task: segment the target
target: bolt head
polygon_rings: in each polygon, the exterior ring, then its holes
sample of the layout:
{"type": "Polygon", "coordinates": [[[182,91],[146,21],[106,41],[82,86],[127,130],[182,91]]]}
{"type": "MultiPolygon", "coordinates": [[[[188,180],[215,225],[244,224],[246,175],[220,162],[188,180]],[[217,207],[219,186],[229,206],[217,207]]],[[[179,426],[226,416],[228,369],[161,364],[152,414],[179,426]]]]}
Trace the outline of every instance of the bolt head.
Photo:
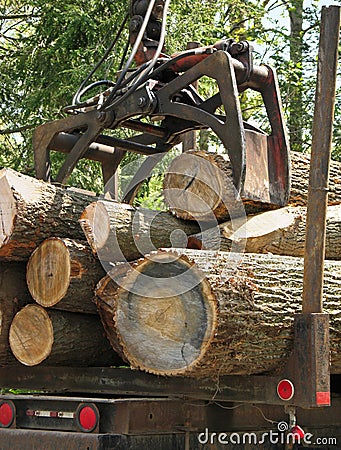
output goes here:
{"type": "Polygon", "coordinates": [[[98,111],[96,115],[97,120],[101,122],[104,122],[106,118],[106,114],[103,112],[98,111]]]}
{"type": "Polygon", "coordinates": [[[138,106],[140,107],[144,107],[146,105],[147,101],[145,97],[140,97],[138,100],[138,106]]]}

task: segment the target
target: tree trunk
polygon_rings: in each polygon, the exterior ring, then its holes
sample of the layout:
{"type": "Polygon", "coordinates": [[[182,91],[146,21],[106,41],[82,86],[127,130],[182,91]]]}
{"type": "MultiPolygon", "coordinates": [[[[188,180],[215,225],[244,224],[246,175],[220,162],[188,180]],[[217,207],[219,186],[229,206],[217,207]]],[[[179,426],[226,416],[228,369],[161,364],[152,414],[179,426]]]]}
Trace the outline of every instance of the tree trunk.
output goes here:
{"type": "MultiPolygon", "coordinates": [[[[250,200],[242,197],[242,202],[237,201],[235,192],[231,180],[232,173],[229,163],[220,155],[201,151],[184,153],[174,159],[165,176],[164,185],[164,193],[165,201],[171,211],[178,217],[184,219],[217,222],[227,221],[230,217],[241,217],[246,214],[250,214],[277,208],[275,205],[250,200]]],[[[299,205],[303,206],[307,204],[309,178],[310,156],[295,152],[291,152],[291,190],[289,204],[293,206],[299,205]]],[[[341,204],[341,162],[332,161],[330,168],[330,181],[329,204],[341,204]]]]}
{"type": "Polygon", "coordinates": [[[0,366],[6,366],[16,364],[18,363],[12,354],[9,345],[9,331],[13,318],[19,309],[27,303],[33,301],[27,288],[25,274],[26,276],[26,268],[24,264],[20,263],[0,263],[0,366]]]}
{"type": "MultiPolygon", "coordinates": [[[[107,332],[112,330],[111,339],[117,342],[132,367],[163,375],[182,375],[195,377],[214,378],[229,374],[244,375],[266,373],[278,373],[285,365],[291,352],[293,344],[293,314],[301,310],[303,263],[301,258],[248,254],[243,255],[201,251],[164,249],[139,261],[128,269],[125,277],[112,275],[116,283],[107,283],[104,289],[97,291],[99,308],[104,301],[106,308],[111,307],[111,316],[105,325],[107,332]]],[[[341,262],[327,261],[325,269],[325,310],[330,313],[331,353],[332,372],[341,374],[341,312],[339,306],[341,295],[341,262]]]]}
{"type": "MultiPolygon", "coordinates": [[[[276,210],[269,211],[240,220],[236,219],[190,237],[188,247],[200,249],[254,253],[268,253],[291,256],[304,256],[306,220],[306,207],[287,207],[276,210]]],[[[341,205],[333,205],[328,207],[327,214],[325,259],[341,260],[341,205]]]]}
{"type": "Polygon", "coordinates": [[[161,247],[186,247],[188,235],[198,231],[199,227],[193,223],[187,223],[177,219],[168,213],[140,208],[136,209],[128,205],[100,200],[91,204],[83,211],[80,222],[87,240],[93,251],[103,263],[134,260],[149,252],[161,247]]]}
{"type": "Polygon", "coordinates": [[[47,307],[53,307],[58,309],[84,313],[97,313],[96,306],[92,301],[94,296],[94,289],[99,280],[106,274],[99,261],[95,258],[87,245],[83,242],[79,242],[68,239],[54,238],[48,238],[32,253],[27,266],[27,283],[31,294],[35,301],[42,306],[47,307]]]}
{"type": "Polygon", "coordinates": [[[18,173],[10,169],[2,169],[0,173],[0,260],[27,260],[34,249],[46,238],[55,235],[77,239],[85,239],[78,220],[85,207],[94,200],[93,196],[52,185],[18,173]]]}
{"type": "Polygon", "coordinates": [[[290,53],[290,59],[288,75],[289,86],[288,99],[289,107],[288,128],[290,139],[290,145],[292,150],[299,151],[302,147],[304,122],[303,91],[302,87],[303,83],[303,55],[304,41],[303,18],[303,0],[292,0],[287,4],[287,8],[290,19],[290,39],[289,43],[290,53]]]}
{"type": "Polygon", "coordinates": [[[27,305],[16,314],[10,327],[9,340],[11,349],[16,358],[23,364],[29,366],[37,365],[43,362],[47,365],[84,366],[107,366],[121,364],[121,360],[112,349],[105,335],[99,318],[93,315],[73,313],[53,310],[47,310],[38,305],[27,305]]]}

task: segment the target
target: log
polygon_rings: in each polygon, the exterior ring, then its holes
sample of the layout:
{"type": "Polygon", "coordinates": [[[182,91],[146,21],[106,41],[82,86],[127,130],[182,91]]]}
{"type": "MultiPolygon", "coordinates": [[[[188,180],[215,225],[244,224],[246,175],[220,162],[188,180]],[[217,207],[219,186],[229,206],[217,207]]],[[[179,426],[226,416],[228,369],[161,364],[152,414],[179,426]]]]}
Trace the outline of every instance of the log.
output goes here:
{"type": "MultiPolygon", "coordinates": [[[[161,375],[179,375],[215,379],[223,375],[278,374],[287,362],[293,346],[293,314],[301,311],[303,269],[303,258],[249,254],[241,255],[221,252],[163,249],[140,260],[127,268],[125,277],[112,275],[115,283],[107,283],[104,290],[97,290],[99,308],[104,302],[106,308],[111,304],[111,315],[105,315],[109,319],[105,326],[107,332],[112,330],[111,340],[117,342],[132,367],[161,375]]],[[[341,311],[339,305],[341,294],[341,262],[326,261],[325,271],[324,308],[330,315],[331,351],[331,368],[333,373],[341,373],[341,311]]]]}
{"type": "MultiPolygon", "coordinates": [[[[269,211],[238,220],[238,219],[221,224],[214,228],[206,230],[189,238],[188,248],[253,253],[268,253],[291,256],[304,256],[304,251],[307,207],[286,207],[276,210],[269,211]]],[[[327,210],[326,238],[325,259],[341,260],[341,205],[330,205],[327,210]]]]}
{"type": "Polygon", "coordinates": [[[9,344],[9,330],[13,319],[18,310],[26,304],[33,301],[27,288],[25,275],[26,273],[26,268],[24,263],[7,263],[9,264],[0,263],[0,366],[6,366],[18,364],[11,352],[9,344]]]}
{"type": "MultiPolygon", "coordinates": [[[[143,208],[134,208],[129,205],[101,200],[87,206],[81,216],[80,223],[88,242],[94,253],[103,264],[122,261],[132,261],[160,247],[169,247],[173,246],[186,248],[188,235],[198,232],[199,228],[197,224],[183,221],[173,217],[170,213],[150,210],[143,208]]],[[[110,269],[110,264],[105,267],[110,269]]]]}
{"type": "Polygon", "coordinates": [[[58,309],[76,312],[97,314],[96,306],[93,302],[94,292],[95,287],[98,282],[105,274],[104,270],[99,262],[93,255],[91,250],[85,242],[76,241],[68,239],[54,238],[45,239],[32,254],[27,265],[27,282],[29,290],[34,300],[40,305],[44,307],[53,307],[58,309]]]}
{"type": "Polygon", "coordinates": [[[0,261],[14,260],[19,261],[27,260],[34,249],[45,239],[54,235],[76,239],[85,239],[78,220],[85,207],[94,200],[94,196],[78,192],[71,189],[58,187],[18,173],[10,169],[1,169],[0,175],[0,261]]]}
{"type": "Polygon", "coordinates": [[[109,366],[123,363],[112,349],[104,333],[99,317],[92,315],[53,310],[47,310],[38,305],[33,304],[26,306],[15,315],[10,328],[9,339],[11,349],[18,361],[27,366],[33,366],[42,363],[49,366],[57,365],[74,366],[109,366]]]}
{"type": "Polygon", "coordinates": [[[189,151],[174,158],[164,178],[164,188],[163,192],[166,204],[169,206],[170,211],[178,217],[186,220],[211,221],[227,219],[231,216],[235,216],[242,215],[244,211],[243,204],[237,200],[238,195],[233,185],[232,178],[232,169],[229,161],[224,159],[222,155],[201,151],[189,151]]]}
{"type": "MultiPolygon", "coordinates": [[[[232,218],[276,208],[276,206],[265,202],[252,201],[244,197],[242,192],[241,202],[237,201],[235,192],[232,186],[232,172],[230,164],[225,156],[202,151],[187,152],[176,157],[172,162],[164,178],[164,195],[165,201],[169,208],[177,217],[189,220],[202,220],[211,221],[215,219],[219,222],[225,221],[232,218]]],[[[291,191],[288,204],[292,206],[305,206],[307,202],[309,176],[310,156],[296,152],[291,152],[291,191]]],[[[341,203],[341,162],[332,161],[330,167],[330,180],[329,201],[330,205],[341,203]]]]}
{"type": "MultiPolygon", "coordinates": [[[[291,193],[289,201],[289,204],[293,206],[303,206],[307,205],[308,190],[309,182],[310,155],[297,152],[291,152],[291,193]]],[[[341,162],[331,160],[330,164],[329,177],[328,205],[335,205],[341,203],[341,162]]]]}

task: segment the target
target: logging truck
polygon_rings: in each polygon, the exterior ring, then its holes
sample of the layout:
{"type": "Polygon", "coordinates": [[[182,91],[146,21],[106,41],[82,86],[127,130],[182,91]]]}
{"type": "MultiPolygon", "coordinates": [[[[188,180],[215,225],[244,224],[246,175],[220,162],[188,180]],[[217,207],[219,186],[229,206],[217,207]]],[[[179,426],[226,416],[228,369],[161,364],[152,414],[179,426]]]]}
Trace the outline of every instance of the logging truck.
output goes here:
{"type": "Polygon", "coordinates": [[[340,18],[340,7],[322,9],[318,78],[311,157],[289,151],[275,72],[267,66],[253,66],[251,45],[229,39],[204,48],[192,45],[184,52],[167,57],[163,52],[164,26],[169,0],[130,0],[130,41],[133,51],[115,83],[105,80],[86,86],[86,79],[66,110],[72,116],[39,126],[33,136],[36,179],[6,168],[0,173],[0,449],[53,449],[188,450],[205,449],[341,449],[341,163],[330,161],[330,155],[340,18]],[[220,154],[188,149],[173,160],[164,178],[164,197],[170,213],[131,206],[138,188],[165,154],[185,137],[194,146],[193,132],[211,127],[226,149],[220,154]],[[101,162],[105,187],[101,197],[64,185],[79,159],[84,157],[101,162]],[[238,95],[246,89],[260,91],[270,121],[271,135],[242,120],[238,95]],[[128,150],[147,156],[119,203],[115,178],[119,164],[128,150]],[[194,85],[204,75],[218,83],[218,94],[203,100],[194,85]],[[51,177],[50,150],[68,154],[54,181],[51,177]],[[142,133],[126,139],[101,134],[104,129],[115,130],[119,127],[142,133]],[[98,96],[82,99],[92,88],[104,85],[107,89],[98,96]],[[226,115],[216,114],[221,105],[226,115]],[[134,59],[137,67],[130,71],[134,59]]]}

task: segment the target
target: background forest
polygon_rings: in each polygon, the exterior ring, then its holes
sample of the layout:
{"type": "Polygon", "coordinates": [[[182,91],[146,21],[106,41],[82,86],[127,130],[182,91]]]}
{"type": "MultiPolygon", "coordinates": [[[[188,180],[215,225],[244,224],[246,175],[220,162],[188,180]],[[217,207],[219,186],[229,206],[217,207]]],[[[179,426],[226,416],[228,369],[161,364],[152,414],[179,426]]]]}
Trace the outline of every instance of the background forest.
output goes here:
{"type": "MultiPolygon", "coordinates": [[[[63,107],[69,104],[80,84],[111,43],[126,14],[129,4],[129,0],[0,0],[0,167],[6,166],[34,176],[31,142],[32,130],[39,124],[64,116],[63,107]]],[[[292,149],[306,152],[310,150],[312,118],[315,90],[320,10],[318,1],[288,0],[250,0],[246,2],[241,0],[173,0],[167,23],[167,49],[169,54],[184,49],[188,41],[198,41],[205,45],[211,44],[220,39],[230,37],[254,42],[256,64],[266,63],[274,66],[278,74],[282,98],[292,149]]],[[[93,190],[100,190],[100,170],[96,164],[83,160],[72,176],[71,183],[93,190]]],[[[116,72],[124,56],[128,35],[126,31],[96,75],[95,79],[115,79],[116,72]]],[[[264,120],[264,110],[257,96],[243,93],[242,104],[244,116],[260,123],[264,120]]],[[[341,83],[338,83],[333,140],[333,158],[341,161],[341,83]]],[[[198,135],[199,145],[205,146],[204,136],[198,135]]],[[[200,90],[210,89],[209,84],[202,83],[200,90]]]]}

